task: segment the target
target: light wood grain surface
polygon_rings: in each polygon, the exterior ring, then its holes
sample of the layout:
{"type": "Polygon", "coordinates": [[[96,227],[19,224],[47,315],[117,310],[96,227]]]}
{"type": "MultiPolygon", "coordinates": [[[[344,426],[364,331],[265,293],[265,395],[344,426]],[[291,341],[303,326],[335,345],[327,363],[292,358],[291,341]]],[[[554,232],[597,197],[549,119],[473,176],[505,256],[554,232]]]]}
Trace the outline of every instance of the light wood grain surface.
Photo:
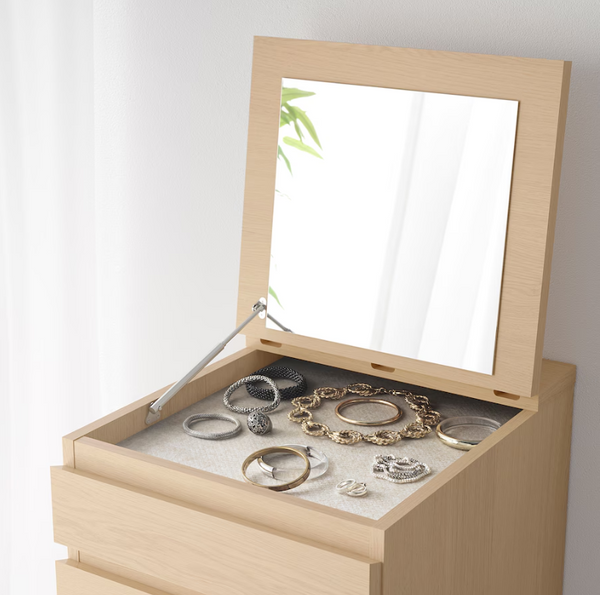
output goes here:
{"type": "Polygon", "coordinates": [[[489,388],[465,384],[442,377],[428,376],[406,370],[375,366],[370,362],[294,346],[281,344],[274,345],[273,342],[249,339],[248,346],[282,356],[287,356],[335,367],[373,375],[414,385],[416,387],[425,387],[470,397],[481,400],[502,404],[508,406],[536,411],[538,407],[538,396],[526,397],[493,390],[489,388]]]}
{"type": "Polygon", "coordinates": [[[385,530],[383,595],[397,595],[399,589],[412,595],[507,595],[561,595],[566,521],[573,384],[544,400],[539,412],[524,412],[508,423],[516,426],[488,449],[475,449],[459,462],[469,464],[430,493],[424,493],[421,502],[406,514],[401,516],[385,530]]]}
{"type": "Polygon", "coordinates": [[[241,595],[280,595],[283,584],[290,595],[304,595],[318,585],[319,592],[324,595],[337,593],[341,590],[349,595],[376,595],[381,573],[381,563],[337,549],[328,548],[294,536],[205,510],[186,503],[64,467],[52,469],[53,506],[55,538],[57,542],[72,545],[116,564],[124,561],[131,568],[208,595],[220,595],[224,592],[241,595]]]}
{"type": "Polygon", "coordinates": [[[71,560],[56,561],[57,595],[170,595],[160,590],[99,569],[88,565],[75,562],[71,560]]]}
{"type": "Polygon", "coordinates": [[[362,556],[374,558],[376,554],[373,522],[369,519],[296,498],[291,494],[278,494],[241,482],[126,449],[87,438],[82,438],[76,442],[78,469],[128,484],[134,487],[155,491],[164,496],[181,499],[192,504],[205,507],[219,513],[227,513],[239,518],[259,523],[264,527],[283,531],[333,547],[343,543],[343,549],[362,556]]]}
{"type": "Polygon", "coordinates": [[[483,55],[258,37],[254,47],[238,309],[238,321],[245,319],[251,306],[258,298],[267,296],[281,88],[282,77],[514,100],[519,101],[519,113],[494,374],[486,375],[268,329],[264,320],[255,320],[246,329],[247,336],[389,367],[393,369],[524,396],[538,394],[547,299],[570,71],[570,62],[483,55]]]}
{"type": "Polygon", "coordinates": [[[196,590],[187,589],[158,577],[134,570],[121,564],[110,563],[103,559],[85,552],[81,552],[81,562],[97,570],[101,570],[120,579],[128,579],[134,583],[157,589],[159,592],[163,591],[169,595],[204,595],[196,590]]]}

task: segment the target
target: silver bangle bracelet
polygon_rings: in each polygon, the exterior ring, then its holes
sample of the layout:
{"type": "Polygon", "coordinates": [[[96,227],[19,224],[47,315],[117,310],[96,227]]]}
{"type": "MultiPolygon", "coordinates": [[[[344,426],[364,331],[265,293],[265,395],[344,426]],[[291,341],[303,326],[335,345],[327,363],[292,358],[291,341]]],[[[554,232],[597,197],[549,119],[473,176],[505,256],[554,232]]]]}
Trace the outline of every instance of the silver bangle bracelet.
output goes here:
{"type": "Polygon", "coordinates": [[[476,446],[484,439],[501,427],[500,423],[494,420],[483,417],[475,416],[457,416],[459,417],[448,418],[439,423],[436,429],[436,434],[441,441],[448,446],[461,450],[470,450],[476,446]]]}
{"type": "Polygon", "coordinates": [[[189,416],[183,423],[183,429],[186,434],[197,438],[209,440],[219,440],[231,438],[239,433],[242,428],[241,423],[236,419],[230,416],[222,414],[201,413],[189,416]],[[222,432],[210,432],[202,433],[191,429],[190,424],[209,419],[215,419],[229,422],[234,424],[234,429],[222,432]]]}
{"type": "Polygon", "coordinates": [[[280,392],[277,386],[273,380],[264,376],[254,375],[240,379],[229,387],[225,393],[223,399],[224,406],[235,413],[248,414],[259,411],[264,413],[272,411],[279,406],[281,399],[280,392]],[[263,382],[267,383],[273,391],[273,401],[268,405],[260,407],[241,407],[230,404],[230,396],[241,386],[250,382],[254,383],[263,382]]]}
{"type": "MultiPolygon", "coordinates": [[[[288,444],[283,447],[291,448],[304,453],[309,460],[310,464],[310,472],[309,479],[314,479],[323,475],[328,470],[329,461],[326,455],[322,452],[307,445],[288,444]]],[[[266,461],[271,455],[265,455],[265,457],[261,457],[256,461],[263,472],[274,479],[283,479],[278,476],[283,469],[272,466],[266,461]]]]}

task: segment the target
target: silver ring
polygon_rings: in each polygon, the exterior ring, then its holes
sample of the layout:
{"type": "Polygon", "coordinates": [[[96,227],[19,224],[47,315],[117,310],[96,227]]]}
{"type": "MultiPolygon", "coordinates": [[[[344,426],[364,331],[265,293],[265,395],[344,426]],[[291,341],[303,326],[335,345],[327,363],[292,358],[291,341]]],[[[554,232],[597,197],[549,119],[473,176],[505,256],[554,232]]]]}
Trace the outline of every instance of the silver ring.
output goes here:
{"type": "Polygon", "coordinates": [[[341,494],[344,494],[351,497],[362,497],[366,495],[368,491],[366,483],[361,482],[357,482],[353,479],[347,479],[342,481],[336,485],[336,491],[341,494]]]}
{"type": "Polygon", "coordinates": [[[356,485],[357,485],[357,482],[353,479],[347,479],[338,483],[335,488],[338,493],[346,493],[356,485]]]}
{"type": "MultiPolygon", "coordinates": [[[[309,479],[314,479],[321,476],[327,471],[329,463],[328,457],[322,452],[307,445],[286,444],[284,447],[289,447],[304,453],[309,459],[311,466],[309,479]]],[[[262,457],[257,460],[257,462],[262,471],[274,479],[283,479],[276,476],[282,469],[269,465],[265,458],[271,455],[268,455],[264,458],[262,457]]]]}
{"type": "Polygon", "coordinates": [[[367,487],[365,483],[356,483],[350,490],[346,492],[346,495],[352,497],[362,497],[366,495],[368,491],[367,487]]]}
{"type": "Polygon", "coordinates": [[[230,416],[222,414],[201,413],[192,415],[185,419],[183,423],[183,429],[186,434],[197,438],[209,440],[218,440],[231,438],[239,433],[242,428],[241,423],[236,419],[230,416]],[[195,430],[191,429],[190,424],[208,419],[215,419],[229,422],[234,424],[234,429],[222,432],[212,432],[202,433],[195,430]]]}
{"type": "Polygon", "coordinates": [[[235,413],[248,414],[257,411],[264,412],[264,413],[272,411],[278,407],[281,401],[281,397],[279,389],[273,380],[264,376],[254,375],[240,379],[229,387],[225,393],[223,399],[224,406],[235,413]],[[231,405],[230,400],[231,395],[239,388],[243,385],[250,382],[264,382],[268,384],[273,391],[274,395],[273,401],[268,405],[260,407],[242,407],[231,405]]]}

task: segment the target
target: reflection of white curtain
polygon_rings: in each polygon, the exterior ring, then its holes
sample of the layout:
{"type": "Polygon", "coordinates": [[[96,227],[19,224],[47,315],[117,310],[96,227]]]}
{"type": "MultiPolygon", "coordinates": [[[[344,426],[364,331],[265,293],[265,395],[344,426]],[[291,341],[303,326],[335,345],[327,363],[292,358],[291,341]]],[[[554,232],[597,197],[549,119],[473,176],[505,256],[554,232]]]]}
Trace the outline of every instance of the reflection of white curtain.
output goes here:
{"type": "Polygon", "coordinates": [[[402,235],[403,224],[406,214],[411,187],[418,138],[421,121],[424,99],[424,95],[416,93],[412,98],[412,103],[402,152],[403,158],[398,170],[397,191],[391,222],[387,249],[385,253],[377,306],[374,319],[371,348],[381,351],[387,327],[388,314],[391,308],[395,308],[397,304],[391,304],[394,282],[394,276],[397,265],[402,235]]]}
{"type": "Polygon", "coordinates": [[[0,499],[0,593],[8,595],[54,595],[54,558],[66,557],[66,548],[53,544],[49,466],[62,463],[61,436],[99,415],[95,305],[94,205],[93,198],[93,68],[92,3],[81,0],[65,0],[59,3],[16,0],[0,3],[0,499]]]}
{"type": "Polygon", "coordinates": [[[491,373],[494,353],[498,298],[503,258],[514,127],[509,120],[514,106],[507,102],[496,102],[483,106],[479,102],[446,96],[428,95],[424,105],[414,107],[420,121],[406,141],[413,143],[411,162],[400,170],[399,192],[395,215],[390,228],[389,247],[378,304],[378,317],[374,328],[372,348],[448,365],[491,373]],[[439,164],[435,175],[431,175],[431,162],[439,164]]]}

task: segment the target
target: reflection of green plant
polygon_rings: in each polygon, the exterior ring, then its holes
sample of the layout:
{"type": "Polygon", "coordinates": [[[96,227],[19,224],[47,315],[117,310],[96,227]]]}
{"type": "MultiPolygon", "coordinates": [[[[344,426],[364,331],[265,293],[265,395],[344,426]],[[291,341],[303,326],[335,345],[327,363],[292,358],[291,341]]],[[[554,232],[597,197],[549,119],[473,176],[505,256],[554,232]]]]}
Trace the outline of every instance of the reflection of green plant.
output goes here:
{"type": "MultiPolygon", "coordinates": [[[[322,157],[316,149],[304,142],[305,134],[300,125],[301,123],[305,130],[319,148],[322,149],[319,139],[314,126],[307,114],[300,108],[289,103],[297,99],[311,96],[316,94],[312,92],[303,91],[296,88],[287,88],[283,87],[282,91],[280,121],[280,128],[284,126],[293,126],[297,137],[285,136],[282,141],[287,145],[322,159],[322,157]]],[[[281,145],[278,145],[278,158],[282,158],[291,174],[292,172],[291,163],[283,151],[281,145]]]]}
{"type": "MultiPolygon", "coordinates": [[[[321,159],[323,158],[316,149],[304,142],[305,135],[300,125],[301,124],[317,146],[322,149],[319,139],[314,126],[307,114],[300,108],[289,103],[297,99],[311,96],[316,94],[312,92],[303,91],[296,88],[287,88],[283,87],[282,92],[280,118],[280,128],[288,125],[294,128],[297,138],[289,136],[283,137],[283,142],[289,146],[305,152],[321,159]]],[[[281,158],[284,162],[291,175],[292,173],[292,168],[289,160],[282,149],[281,145],[278,145],[278,159],[281,158]]],[[[268,292],[277,302],[281,308],[283,307],[274,289],[269,285],[268,292]]]]}
{"type": "Polygon", "coordinates": [[[268,293],[276,300],[280,307],[284,308],[283,307],[274,289],[270,286],[269,285],[268,292],[268,293]]]}

